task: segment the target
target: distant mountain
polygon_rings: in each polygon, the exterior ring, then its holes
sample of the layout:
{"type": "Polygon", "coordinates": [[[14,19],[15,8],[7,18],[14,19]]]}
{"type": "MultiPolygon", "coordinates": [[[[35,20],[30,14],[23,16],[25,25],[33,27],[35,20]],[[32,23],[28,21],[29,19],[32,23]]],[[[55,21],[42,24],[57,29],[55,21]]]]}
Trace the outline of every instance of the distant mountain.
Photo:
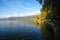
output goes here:
{"type": "Polygon", "coordinates": [[[0,19],[0,21],[6,21],[4,20],[14,21],[26,23],[31,23],[29,24],[33,23],[33,21],[35,17],[35,14],[34,16],[30,16],[20,17],[14,17],[6,18],[0,19]]]}
{"type": "Polygon", "coordinates": [[[20,20],[24,19],[24,20],[28,19],[32,19],[35,18],[35,14],[34,16],[30,16],[20,17],[13,17],[5,18],[1,18],[0,20],[20,20]]]}

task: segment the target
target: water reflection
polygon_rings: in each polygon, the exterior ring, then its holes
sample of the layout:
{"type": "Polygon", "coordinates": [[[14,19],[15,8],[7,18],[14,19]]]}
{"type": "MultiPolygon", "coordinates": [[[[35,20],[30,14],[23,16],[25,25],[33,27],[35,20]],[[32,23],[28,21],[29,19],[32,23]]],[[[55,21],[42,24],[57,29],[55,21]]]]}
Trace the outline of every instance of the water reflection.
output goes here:
{"type": "Polygon", "coordinates": [[[44,22],[40,24],[40,26],[42,31],[43,37],[44,35],[45,40],[53,40],[54,38],[54,27],[53,29],[52,25],[48,24],[50,23],[44,22]]]}
{"type": "Polygon", "coordinates": [[[0,40],[44,40],[43,36],[42,35],[40,27],[37,27],[32,23],[33,24],[29,23],[25,23],[21,21],[11,20],[4,20],[0,21],[0,40]]]}

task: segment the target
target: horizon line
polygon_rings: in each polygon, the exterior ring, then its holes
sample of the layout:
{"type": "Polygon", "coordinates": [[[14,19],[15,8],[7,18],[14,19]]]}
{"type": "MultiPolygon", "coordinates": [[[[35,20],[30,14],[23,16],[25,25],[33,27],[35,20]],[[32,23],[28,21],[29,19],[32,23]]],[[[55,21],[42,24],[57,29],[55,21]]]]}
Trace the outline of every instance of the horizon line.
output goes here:
{"type": "Polygon", "coordinates": [[[29,13],[25,14],[19,14],[15,13],[17,14],[7,15],[2,15],[1,14],[0,19],[5,18],[16,17],[21,17],[32,16],[38,15],[42,12],[37,12],[39,13],[31,13],[27,14],[29,13]]]}

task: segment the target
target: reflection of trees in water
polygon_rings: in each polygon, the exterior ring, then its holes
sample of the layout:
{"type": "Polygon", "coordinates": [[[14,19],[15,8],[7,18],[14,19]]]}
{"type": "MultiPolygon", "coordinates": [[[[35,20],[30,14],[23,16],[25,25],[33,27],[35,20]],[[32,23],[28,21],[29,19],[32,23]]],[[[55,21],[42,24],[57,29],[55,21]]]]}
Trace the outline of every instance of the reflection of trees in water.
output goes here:
{"type": "Polygon", "coordinates": [[[46,23],[41,23],[40,25],[42,32],[43,35],[46,40],[53,40],[54,35],[54,31],[53,27],[49,24],[45,22],[46,23]]]}

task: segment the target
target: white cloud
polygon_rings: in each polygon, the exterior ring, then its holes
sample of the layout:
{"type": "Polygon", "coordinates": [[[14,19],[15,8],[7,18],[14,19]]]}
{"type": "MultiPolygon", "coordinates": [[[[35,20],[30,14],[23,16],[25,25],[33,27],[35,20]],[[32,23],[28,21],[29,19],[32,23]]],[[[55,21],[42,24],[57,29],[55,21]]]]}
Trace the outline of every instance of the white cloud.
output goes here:
{"type": "Polygon", "coordinates": [[[36,11],[31,13],[27,13],[23,14],[25,13],[19,13],[21,14],[16,13],[9,15],[0,15],[0,18],[4,18],[15,17],[20,17],[31,16],[40,14],[40,12],[38,11],[36,11]]]}

